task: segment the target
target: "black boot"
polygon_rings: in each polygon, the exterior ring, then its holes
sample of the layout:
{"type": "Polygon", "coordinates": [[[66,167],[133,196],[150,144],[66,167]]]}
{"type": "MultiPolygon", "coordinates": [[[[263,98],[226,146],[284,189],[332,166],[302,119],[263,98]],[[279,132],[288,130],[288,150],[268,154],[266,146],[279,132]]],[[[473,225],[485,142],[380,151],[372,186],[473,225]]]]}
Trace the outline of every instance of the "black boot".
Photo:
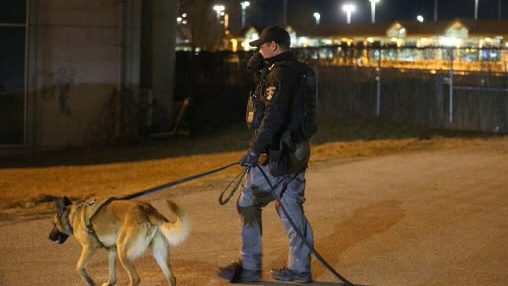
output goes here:
{"type": "Polygon", "coordinates": [[[271,270],[272,278],[279,281],[288,281],[301,283],[305,284],[310,283],[312,283],[312,276],[310,272],[300,272],[294,271],[286,267],[285,268],[277,269],[273,269],[271,270]]]}
{"type": "Polygon", "coordinates": [[[231,283],[252,282],[258,281],[262,278],[262,274],[261,270],[254,270],[244,269],[242,266],[242,260],[232,263],[224,267],[220,267],[217,275],[221,278],[231,283]]]}

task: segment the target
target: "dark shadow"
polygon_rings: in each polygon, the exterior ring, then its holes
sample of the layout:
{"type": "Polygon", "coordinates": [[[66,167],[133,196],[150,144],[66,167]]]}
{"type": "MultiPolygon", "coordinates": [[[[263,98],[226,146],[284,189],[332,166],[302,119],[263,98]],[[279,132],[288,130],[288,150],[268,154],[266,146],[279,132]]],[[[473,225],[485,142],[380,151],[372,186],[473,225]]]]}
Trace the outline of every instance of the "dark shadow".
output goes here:
{"type": "MultiPolygon", "coordinates": [[[[245,283],[240,285],[260,285],[277,286],[298,285],[303,285],[301,284],[293,283],[285,282],[287,283],[282,282],[272,281],[258,281],[260,282],[252,283],[245,283]]],[[[305,285],[328,286],[346,286],[347,284],[336,282],[329,282],[315,281],[313,282],[305,285]]],[[[354,284],[354,286],[372,286],[374,285],[358,284],[354,284]]]]}
{"type": "MultiPolygon", "coordinates": [[[[405,211],[400,207],[400,202],[391,200],[389,201],[382,201],[356,210],[352,216],[336,223],[331,234],[323,237],[316,237],[315,246],[318,253],[327,255],[322,257],[333,267],[339,264],[341,260],[341,254],[360,243],[378,234],[385,232],[395,225],[405,216],[405,211]]],[[[271,269],[277,265],[282,265],[286,264],[287,256],[287,249],[282,250],[275,250],[279,256],[270,264],[271,269]]],[[[318,277],[327,271],[314,257],[312,263],[312,273],[314,277],[318,277]]],[[[351,279],[347,273],[342,273],[340,269],[335,270],[347,279],[351,279]]],[[[319,285],[328,285],[326,284],[316,284],[319,285]]],[[[328,284],[331,285],[339,285],[337,284],[328,284]]]]}
{"type": "MultiPolygon", "coordinates": [[[[154,160],[189,156],[194,155],[236,151],[242,151],[247,149],[253,132],[246,127],[241,121],[211,133],[186,137],[173,137],[162,139],[146,139],[130,144],[91,147],[85,148],[70,148],[62,150],[44,151],[34,150],[15,155],[4,154],[0,153],[0,168],[14,168],[62,166],[76,166],[154,160]]],[[[318,133],[313,137],[312,142],[315,145],[334,142],[348,142],[358,140],[400,139],[411,138],[417,138],[421,140],[427,140],[438,137],[457,138],[482,138],[498,136],[490,133],[423,128],[409,125],[384,122],[376,118],[354,117],[345,117],[323,120],[319,125],[318,133]]]]}

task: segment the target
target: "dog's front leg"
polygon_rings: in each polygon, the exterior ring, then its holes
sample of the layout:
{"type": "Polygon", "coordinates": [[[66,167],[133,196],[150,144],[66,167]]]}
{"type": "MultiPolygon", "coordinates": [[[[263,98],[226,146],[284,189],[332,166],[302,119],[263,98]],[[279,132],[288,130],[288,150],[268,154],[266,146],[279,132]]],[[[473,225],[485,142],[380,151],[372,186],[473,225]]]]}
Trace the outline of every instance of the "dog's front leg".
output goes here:
{"type": "Polygon", "coordinates": [[[114,246],[108,250],[109,279],[108,282],[102,284],[102,286],[112,286],[116,284],[116,276],[117,256],[117,251],[116,246],[114,246]]]}
{"type": "Polygon", "coordinates": [[[94,282],[91,278],[86,271],[86,268],[88,264],[88,262],[91,256],[92,256],[96,249],[94,247],[88,246],[84,246],[82,249],[81,255],[78,262],[76,269],[81,276],[83,280],[87,283],[88,286],[95,286],[94,282]]]}

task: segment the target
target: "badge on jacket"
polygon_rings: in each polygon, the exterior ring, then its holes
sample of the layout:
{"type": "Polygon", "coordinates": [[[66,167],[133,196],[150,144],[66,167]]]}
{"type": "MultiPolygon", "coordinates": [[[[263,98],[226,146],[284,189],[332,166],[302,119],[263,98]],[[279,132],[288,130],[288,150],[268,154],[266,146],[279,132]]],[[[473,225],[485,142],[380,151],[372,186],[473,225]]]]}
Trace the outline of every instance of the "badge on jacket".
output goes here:
{"type": "Polygon", "coordinates": [[[271,86],[266,89],[266,100],[269,101],[270,101],[274,98],[277,87],[275,86],[271,86]]]}

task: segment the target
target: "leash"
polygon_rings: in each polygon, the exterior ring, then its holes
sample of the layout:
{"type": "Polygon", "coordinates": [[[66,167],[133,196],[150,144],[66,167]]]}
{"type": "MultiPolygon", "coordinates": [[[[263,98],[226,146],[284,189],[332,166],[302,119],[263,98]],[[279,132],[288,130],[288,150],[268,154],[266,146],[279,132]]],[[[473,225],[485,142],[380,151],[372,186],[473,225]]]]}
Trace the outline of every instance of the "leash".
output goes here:
{"type": "Polygon", "coordinates": [[[248,172],[248,170],[244,168],[225,188],[221,193],[219,197],[218,201],[220,205],[224,205],[230,201],[230,200],[239,188],[240,185],[244,178],[248,172]],[[225,195],[230,188],[229,195],[225,198],[224,197],[225,195]],[[231,186],[233,186],[233,188],[230,189],[231,186]]]}
{"type": "Polygon", "coordinates": [[[123,197],[117,198],[123,200],[130,200],[138,197],[157,192],[165,190],[175,186],[181,184],[188,182],[222,171],[238,164],[238,161],[230,164],[220,167],[219,168],[202,173],[178,180],[161,185],[154,187],[138,192],[123,197]]]}
{"type": "MultiPolygon", "coordinates": [[[[281,200],[278,196],[274,196],[279,204],[283,212],[288,219],[289,222],[298,235],[302,240],[306,246],[310,249],[312,253],[324,267],[347,286],[354,286],[354,284],[349,281],[335,270],[317,251],[307,240],[301,230],[297,228],[297,227],[293,220],[285,208],[281,200]]],[[[272,189],[273,193],[279,184],[273,186],[268,177],[261,167],[256,164],[255,167],[259,168],[262,174],[272,189]]],[[[281,198],[288,185],[300,172],[298,172],[289,180],[285,181],[280,196],[281,198]]]]}

